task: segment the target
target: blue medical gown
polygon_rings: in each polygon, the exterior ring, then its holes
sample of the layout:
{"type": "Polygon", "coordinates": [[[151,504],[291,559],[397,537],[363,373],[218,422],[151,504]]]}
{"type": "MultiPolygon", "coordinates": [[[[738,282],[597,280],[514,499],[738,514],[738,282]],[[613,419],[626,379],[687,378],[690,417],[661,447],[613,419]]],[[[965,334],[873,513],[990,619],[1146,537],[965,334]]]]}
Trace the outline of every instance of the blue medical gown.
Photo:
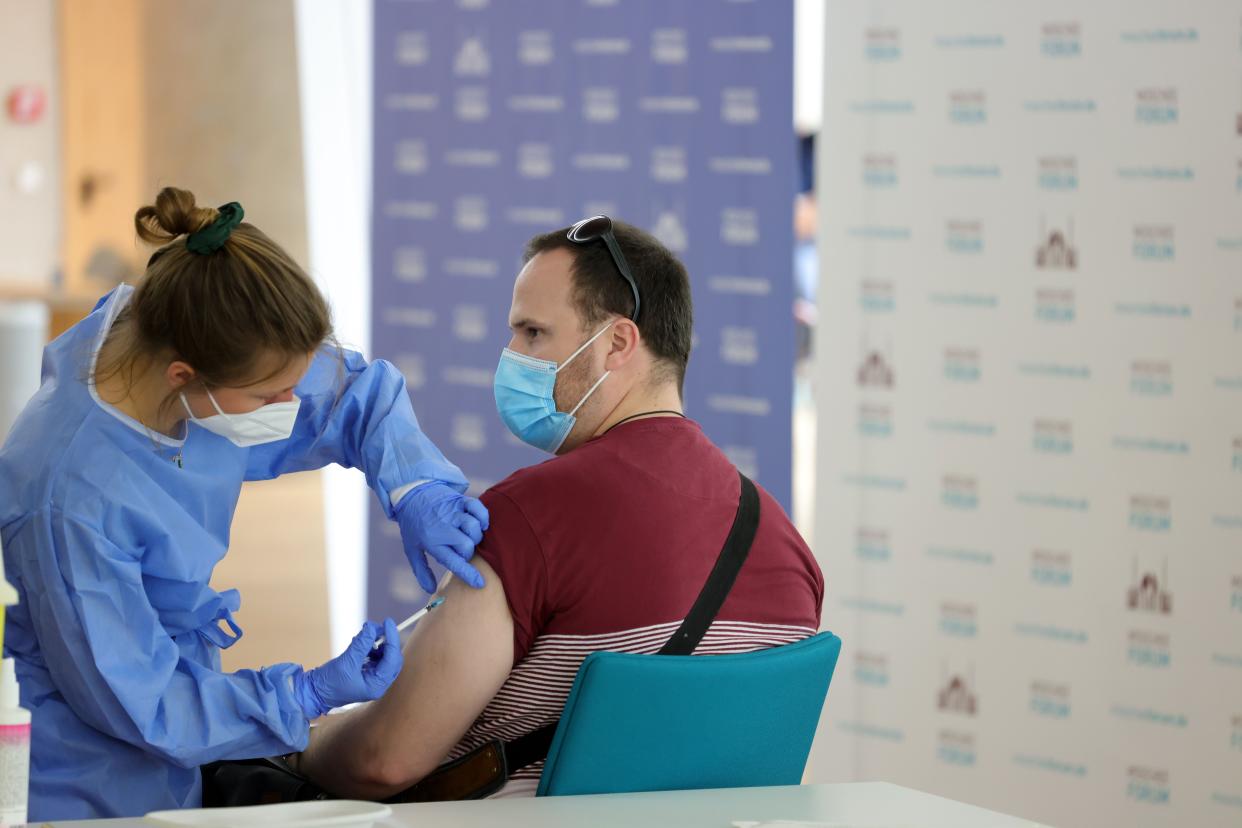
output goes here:
{"type": "Polygon", "coordinates": [[[241,483],[334,463],[362,470],[391,518],[389,491],[419,479],[438,479],[464,490],[467,482],[420,430],[401,376],[389,362],[366,362],[355,353],[320,353],[297,388],[302,405],[291,439],[246,449],[191,425],[182,447],[144,432],[93,397],[86,382],[98,338],[133,290],[125,285],[105,298],[96,311],[45,349],[42,386],[14,426],[0,453],[0,531],[7,574],[21,601],[8,612],[4,652],[16,659],[22,702],[33,714],[30,819],[47,820],[141,815],[149,810],[198,806],[202,798],[199,765],[219,759],[277,755],[305,748],[309,723],[291,692],[291,676],[302,668],[292,663],[222,674],[219,651],[236,639],[231,614],[240,604],[236,590],[219,593],[208,586],[214,566],[224,556],[241,483]]]}

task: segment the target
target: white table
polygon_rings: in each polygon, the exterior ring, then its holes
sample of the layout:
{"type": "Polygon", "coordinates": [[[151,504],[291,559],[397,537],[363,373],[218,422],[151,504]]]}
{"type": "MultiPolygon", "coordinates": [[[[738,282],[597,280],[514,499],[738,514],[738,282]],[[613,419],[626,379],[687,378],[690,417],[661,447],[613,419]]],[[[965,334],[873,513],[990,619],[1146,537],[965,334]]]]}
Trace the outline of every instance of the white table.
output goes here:
{"type": "MultiPolygon", "coordinates": [[[[394,817],[376,824],[376,828],[600,828],[728,828],[734,820],[760,821],[781,819],[839,823],[860,828],[1039,828],[1036,823],[884,782],[853,783],[569,797],[523,798],[394,806],[394,817]]],[[[150,828],[139,819],[61,822],[55,826],[111,828],[150,828]]]]}

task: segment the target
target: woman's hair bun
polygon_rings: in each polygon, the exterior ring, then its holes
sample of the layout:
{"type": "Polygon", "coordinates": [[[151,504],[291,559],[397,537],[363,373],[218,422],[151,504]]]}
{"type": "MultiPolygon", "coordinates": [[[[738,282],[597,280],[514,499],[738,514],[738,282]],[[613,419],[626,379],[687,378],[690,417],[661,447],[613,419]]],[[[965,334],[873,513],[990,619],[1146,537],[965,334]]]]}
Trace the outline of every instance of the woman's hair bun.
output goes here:
{"type": "Polygon", "coordinates": [[[141,207],[135,214],[135,227],[139,237],[150,244],[163,245],[180,236],[194,233],[214,221],[218,212],[215,208],[197,207],[193,192],[172,187],[165,187],[158,193],[154,204],[141,207]]]}

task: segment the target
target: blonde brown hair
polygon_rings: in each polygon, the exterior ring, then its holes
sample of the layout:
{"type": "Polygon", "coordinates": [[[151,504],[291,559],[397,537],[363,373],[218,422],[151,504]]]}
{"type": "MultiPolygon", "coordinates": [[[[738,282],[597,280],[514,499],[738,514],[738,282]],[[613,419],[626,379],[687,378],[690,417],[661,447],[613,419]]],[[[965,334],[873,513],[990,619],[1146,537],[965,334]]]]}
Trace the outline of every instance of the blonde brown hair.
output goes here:
{"type": "Polygon", "coordinates": [[[95,367],[95,383],[125,372],[131,386],[134,372],[153,359],[166,357],[190,364],[205,387],[236,387],[260,382],[282,370],[286,362],[267,376],[256,376],[260,360],[271,352],[291,359],[311,353],[326,344],[334,345],[330,309],[314,282],[285,251],[251,223],[239,223],[219,249],[204,255],[187,249],[185,238],[216,221],[218,209],[197,206],[193,193],[168,186],[160,191],[153,205],[141,206],[134,218],[137,236],[148,243],[163,245],[150,258],[145,273],[109,334],[109,358],[95,367]]]}

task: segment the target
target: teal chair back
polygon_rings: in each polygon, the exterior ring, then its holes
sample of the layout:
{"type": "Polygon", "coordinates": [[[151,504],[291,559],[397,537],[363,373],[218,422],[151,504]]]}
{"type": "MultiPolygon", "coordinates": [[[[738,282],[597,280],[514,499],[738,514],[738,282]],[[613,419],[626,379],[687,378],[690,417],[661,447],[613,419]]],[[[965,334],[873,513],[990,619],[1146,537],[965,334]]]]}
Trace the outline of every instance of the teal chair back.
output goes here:
{"type": "Polygon", "coordinates": [[[543,796],[799,784],[842,643],[833,633],[822,633],[792,644],[745,654],[702,656],[641,655],[605,652],[593,653],[581,664],[547,757],[537,794],[543,796]]]}

